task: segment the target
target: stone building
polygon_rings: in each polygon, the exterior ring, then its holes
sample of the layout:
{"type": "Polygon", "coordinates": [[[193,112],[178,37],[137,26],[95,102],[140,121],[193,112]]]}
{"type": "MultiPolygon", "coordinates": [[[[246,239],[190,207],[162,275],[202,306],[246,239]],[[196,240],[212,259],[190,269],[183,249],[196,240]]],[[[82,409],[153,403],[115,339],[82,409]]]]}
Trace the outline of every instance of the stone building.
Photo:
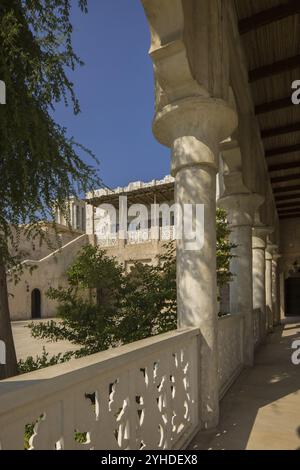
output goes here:
{"type": "MultiPolygon", "coordinates": [[[[175,239],[174,202],[175,179],[169,175],[161,180],[153,180],[149,182],[136,181],[114,189],[102,188],[86,195],[85,200],[70,199],[70,219],[68,223],[57,209],[55,218],[58,230],[58,241],[49,223],[45,225],[52,241],[52,247],[44,243],[29,240],[21,235],[20,248],[23,252],[24,263],[28,266],[35,265],[37,269],[30,274],[26,269],[18,286],[11,286],[10,306],[12,319],[27,319],[33,317],[50,317],[55,315],[56,303],[48,299],[45,294],[50,286],[56,287],[66,283],[65,272],[85,243],[89,243],[99,246],[125,266],[128,271],[134,263],[138,261],[147,264],[153,264],[169,242],[175,239]],[[122,231],[119,225],[120,198],[126,198],[126,210],[134,209],[132,215],[127,213],[127,224],[124,237],[120,236],[122,231]],[[151,220],[151,207],[155,204],[162,208],[164,204],[171,209],[164,220],[163,211],[159,212],[157,221],[151,220]],[[130,224],[138,212],[139,203],[148,211],[137,227],[131,229],[130,224]],[[112,206],[115,210],[115,221],[111,216],[105,206],[112,206]]],[[[273,232],[277,237],[282,257],[273,255],[272,262],[273,283],[278,283],[278,288],[281,293],[281,304],[277,304],[273,293],[273,303],[278,315],[292,314],[297,308],[297,280],[299,276],[298,263],[300,266],[300,242],[299,229],[294,229],[295,219],[289,217],[285,220],[284,229],[276,219],[273,232]],[[275,277],[275,262],[278,263],[278,271],[275,277]]],[[[234,158],[239,158],[238,152],[232,149],[232,143],[228,141],[223,143],[223,150],[219,158],[220,169],[216,176],[216,204],[227,208],[220,196],[226,192],[226,182],[228,178],[226,171],[226,157],[229,153],[236,154],[234,158]]],[[[230,312],[230,286],[226,286],[221,293],[221,304],[218,308],[223,312],[230,312]]],[[[253,236],[253,254],[262,246],[256,234],[261,225],[259,211],[254,216],[258,227],[253,236]]],[[[233,233],[233,241],[237,242],[233,233]]],[[[233,266],[233,272],[237,269],[233,266]]]]}
{"type": "MultiPolygon", "coordinates": [[[[149,182],[136,181],[126,186],[113,189],[101,189],[86,196],[87,208],[87,231],[91,242],[105,250],[109,256],[115,257],[119,262],[124,264],[126,271],[130,270],[134,262],[141,262],[145,264],[153,264],[157,262],[157,256],[164,252],[169,243],[175,240],[175,224],[174,189],[175,185],[174,178],[169,175],[161,180],[153,180],[149,182]],[[126,237],[120,236],[121,230],[119,225],[120,205],[120,197],[126,198],[126,205],[129,212],[133,209],[131,216],[127,213],[126,237]],[[139,225],[131,229],[130,224],[139,211],[139,204],[143,205],[147,210],[139,225]],[[114,207],[116,214],[116,219],[113,223],[108,210],[105,210],[105,205],[110,205],[114,207]],[[157,220],[155,221],[150,208],[157,204],[157,220]],[[169,211],[164,212],[164,208],[169,208],[169,211]]],[[[221,302],[219,308],[221,312],[229,312],[229,286],[225,286],[221,293],[221,302]]],[[[219,173],[216,177],[217,191],[216,197],[219,198],[219,173]]]]}
{"type": "Polygon", "coordinates": [[[50,287],[66,286],[66,271],[75,258],[81,247],[88,242],[88,237],[85,232],[85,202],[71,199],[70,204],[70,219],[68,223],[58,212],[56,215],[56,232],[50,223],[43,222],[44,229],[47,233],[48,242],[45,241],[41,242],[39,237],[33,240],[28,238],[21,229],[20,240],[18,250],[21,257],[24,269],[17,284],[16,285],[10,275],[8,285],[10,314],[12,320],[26,320],[32,318],[38,318],[51,317],[55,315],[56,307],[56,302],[47,298],[46,293],[50,287]]]}
{"type": "Polygon", "coordinates": [[[151,205],[155,204],[160,205],[164,204],[171,208],[174,203],[174,180],[170,175],[161,180],[155,180],[145,183],[140,181],[131,183],[125,187],[120,187],[113,190],[101,189],[86,196],[87,206],[87,232],[96,245],[106,250],[108,255],[113,256],[129,270],[133,262],[138,261],[147,264],[154,264],[157,256],[161,253],[165,244],[174,239],[174,211],[169,212],[169,220],[163,220],[162,213],[158,214],[158,223],[151,219],[151,205]],[[124,237],[121,235],[122,229],[119,224],[120,208],[120,197],[126,198],[127,220],[124,237]],[[139,212],[137,204],[143,205],[143,209],[147,211],[145,215],[141,215],[141,222],[131,230],[131,222],[139,212]],[[111,205],[115,209],[116,217],[114,222],[104,205],[111,205]],[[129,214],[133,208],[133,214],[129,214]]]}
{"type": "MultiPolygon", "coordinates": [[[[16,286],[10,283],[10,302],[11,316],[12,320],[55,316],[56,302],[48,299],[46,293],[49,287],[55,287],[66,284],[65,272],[74,259],[83,245],[88,242],[105,250],[109,256],[115,257],[128,271],[135,262],[140,262],[146,264],[156,264],[158,256],[166,250],[167,245],[175,240],[174,178],[169,175],[161,180],[153,180],[149,182],[136,181],[130,183],[126,186],[113,189],[102,188],[86,195],[85,201],[70,199],[70,219],[68,223],[57,209],[55,218],[58,231],[58,240],[50,224],[45,224],[51,243],[51,247],[46,243],[39,243],[38,239],[33,241],[21,235],[19,250],[23,250],[23,262],[28,267],[35,266],[36,268],[32,273],[25,269],[20,281],[16,286]],[[120,206],[120,197],[126,198],[127,223],[124,237],[120,237],[122,231],[119,225],[120,206]],[[132,228],[131,223],[139,212],[140,203],[146,212],[138,225],[132,228]],[[109,205],[115,209],[116,216],[114,221],[105,207],[109,205]],[[157,220],[152,220],[152,206],[157,204],[157,220]]],[[[229,312],[229,308],[226,288],[222,294],[221,311],[229,312]]],[[[219,188],[219,174],[216,181],[219,188]]]]}

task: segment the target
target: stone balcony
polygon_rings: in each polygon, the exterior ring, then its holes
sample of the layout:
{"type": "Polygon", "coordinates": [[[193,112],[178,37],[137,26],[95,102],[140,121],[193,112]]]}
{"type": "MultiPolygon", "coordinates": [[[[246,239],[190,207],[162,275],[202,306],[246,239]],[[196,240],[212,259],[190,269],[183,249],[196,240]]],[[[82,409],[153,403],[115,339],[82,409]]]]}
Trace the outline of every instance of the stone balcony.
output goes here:
{"type": "MultiPolygon", "coordinates": [[[[29,442],[29,449],[178,449],[186,447],[201,427],[201,396],[199,350],[202,341],[199,328],[187,328],[160,335],[73,361],[2,381],[0,391],[0,449],[23,449],[26,425],[33,425],[29,442]],[[83,436],[78,443],[78,432],[83,436]]],[[[243,368],[242,345],[243,321],[241,317],[230,315],[219,320],[219,393],[220,399],[243,368]]]]}
{"type": "MultiPolygon", "coordinates": [[[[206,430],[203,421],[202,410],[206,403],[203,393],[203,384],[207,379],[201,368],[200,353],[203,342],[199,329],[194,327],[177,330],[66,363],[2,381],[0,389],[0,450],[12,450],[28,448],[32,450],[133,450],[192,449],[294,449],[299,447],[299,414],[298,399],[300,380],[297,366],[292,364],[293,341],[300,338],[299,317],[293,323],[278,327],[256,354],[254,368],[244,368],[243,343],[245,322],[241,315],[228,315],[218,320],[218,380],[217,387],[220,404],[220,421],[217,428],[206,430]]],[[[262,342],[260,323],[254,320],[255,327],[253,333],[256,346],[262,342]]]]}
{"type": "MultiPolygon", "coordinates": [[[[280,326],[281,318],[299,308],[300,272],[293,271],[299,260],[300,206],[294,193],[299,190],[299,161],[288,159],[287,154],[295,153],[299,146],[288,134],[299,133],[299,117],[290,96],[291,75],[273,74],[270,70],[272,61],[277,71],[298,58],[299,31],[297,17],[299,10],[297,2],[279,5],[277,0],[272,0],[267,11],[258,0],[251,3],[256,13],[250,13],[245,1],[223,2],[216,0],[142,0],[151,35],[150,56],[154,66],[155,84],[155,112],[152,128],[157,141],[171,150],[171,172],[175,180],[175,204],[204,204],[204,239],[202,249],[188,250],[189,240],[177,240],[177,300],[178,330],[78,360],[0,382],[0,449],[23,449],[25,429],[30,425],[29,449],[131,449],[232,448],[299,449],[299,393],[300,385],[299,366],[291,362],[294,340],[299,344],[299,320],[293,325],[280,326]],[[218,172],[221,184],[218,205],[226,209],[231,232],[230,239],[234,246],[230,269],[234,275],[230,291],[230,316],[217,317],[216,232],[216,176],[218,172]],[[284,283],[291,274],[297,274],[297,282],[291,293],[284,283]],[[264,86],[252,79],[254,75],[269,80],[264,86]],[[266,341],[257,353],[257,348],[266,341]]],[[[149,231],[131,234],[126,240],[109,240],[120,261],[149,260],[158,253],[159,237],[149,243],[149,231]],[[127,256],[121,254],[126,244],[127,256]]],[[[103,193],[88,200],[95,205],[103,193]]],[[[142,189],[152,192],[156,183],[142,189]]],[[[127,192],[120,188],[114,196],[127,192]]]]}
{"type": "Polygon", "coordinates": [[[144,229],[132,231],[127,231],[127,238],[124,240],[118,238],[118,233],[107,236],[97,236],[97,242],[98,246],[102,247],[106,247],[117,246],[119,243],[127,245],[142,244],[152,242],[166,242],[175,239],[175,229],[174,225],[159,227],[159,236],[154,237],[151,229],[144,229]]]}

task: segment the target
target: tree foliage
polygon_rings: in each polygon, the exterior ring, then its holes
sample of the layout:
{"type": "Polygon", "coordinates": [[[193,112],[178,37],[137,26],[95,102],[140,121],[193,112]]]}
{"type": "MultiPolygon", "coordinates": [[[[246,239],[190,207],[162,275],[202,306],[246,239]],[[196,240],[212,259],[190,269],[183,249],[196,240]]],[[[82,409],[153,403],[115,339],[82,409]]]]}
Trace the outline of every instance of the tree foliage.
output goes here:
{"type": "Polygon", "coordinates": [[[48,296],[58,301],[57,314],[60,320],[30,325],[33,336],[52,341],[67,340],[80,347],[74,352],[74,356],[79,357],[107,349],[112,346],[123,344],[164,332],[176,327],[176,264],[174,260],[174,248],[170,246],[164,255],[158,257],[156,266],[151,266],[136,263],[130,272],[126,272],[123,265],[117,263],[115,259],[107,256],[104,251],[96,247],[88,245],[82,249],[74,263],[67,272],[69,288],[49,289],[48,296]]]}
{"type": "Polygon", "coordinates": [[[223,209],[218,208],[216,216],[216,237],[217,241],[216,246],[216,254],[217,276],[217,283],[219,288],[221,288],[232,281],[233,275],[230,271],[230,262],[234,255],[232,251],[237,246],[230,241],[230,235],[231,231],[228,225],[226,211],[223,209]]]}
{"type": "MultiPolygon", "coordinates": [[[[76,66],[83,64],[72,48],[72,27],[70,20],[71,0],[0,0],[0,77],[6,84],[7,103],[0,108],[0,258],[8,264],[14,262],[8,247],[18,244],[18,228],[24,223],[23,230],[30,237],[37,235],[44,237],[48,235],[41,227],[41,220],[53,220],[55,206],[59,206],[64,214],[68,217],[66,203],[70,196],[89,190],[96,184],[100,184],[93,168],[81,159],[82,151],[92,156],[91,152],[81,146],[72,138],[68,137],[66,129],[55,122],[52,115],[55,104],[62,101],[67,105],[71,105],[76,115],[80,110],[79,104],[74,92],[72,81],[68,78],[67,70],[74,70],[76,66]]],[[[82,0],[78,2],[81,9],[86,11],[86,0],[82,0]]]]}
{"type": "Polygon", "coordinates": [[[25,373],[34,371],[43,368],[58,364],[63,363],[69,360],[73,355],[72,351],[63,354],[59,353],[50,357],[44,346],[43,350],[42,355],[35,358],[32,356],[27,357],[26,360],[20,359],[18,363],[18,368],[21,373],[25,373]]]}
{"type": "MultiPolygon", "coordinates": [[[[6,341],[7,363],[0,367],[0,379],[16,374],[16,357],[10,324],[6,275],[7,270],[18,265],[20,258],[18,251],[20,232],[31,239],[38,237],[49,244],[50,240],[47,231],[41,222],[45,220],[52,221],[54,229],[54,208],[59,207],[63,215],[69,220],[67,200],[71,197],[87,191],[101,184],[93,167],[82,160],[84,152],[94,158],[91,152],[67,135],[66,129],[55,122],[53,112],[55,105],[61,101],[71,106],[76,115],[80,109],[68,72],[82,63],[72,48],[72,26],[70,19],[72,0],[0,0],[0,78],[6,84],[6,104],[0,106],[0,339],[6,341]]],[[[78,0],[78,4],[82,11],[86,12],[87,0],[78,0]]]]}
{"type": "MultiPolygon", "coordinates": [[[[114,259],[107,256],[103,250],[90,245],[84,247],[67,273],[69,288],[49,289],[48,295],[59,302],[57,313],[60,321],[50,321],[46,323],[30,325],[31,331],[34,337],[52,341],[67,340],[76,345],[78,349],[70,355],[78,357],[104,350],[110,347],[128,343],[171,330],[176,328],[177,320],[175,243],[165,244],[165,249],[162,255],[158,256],[155,265],[146,265],[136,262],[130,272],[126,272],[125,268],[114,259]]],[[[217,216],[217,278],[219,287],[231,281],[232,277],[229,268],[229,264],[232,257],[231,251],[234,246],[229,241],[230,230],[226,221],[226,213],[218,209],[217,216]]]]}

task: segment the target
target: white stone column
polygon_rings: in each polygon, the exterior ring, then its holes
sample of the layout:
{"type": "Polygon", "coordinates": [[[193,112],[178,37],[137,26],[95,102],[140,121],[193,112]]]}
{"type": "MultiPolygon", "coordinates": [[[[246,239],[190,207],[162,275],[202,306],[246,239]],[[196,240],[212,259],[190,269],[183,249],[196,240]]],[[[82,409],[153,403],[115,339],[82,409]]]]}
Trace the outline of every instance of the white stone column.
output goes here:
{"type": "Polygon", "coordinates": [[[252,229],[254,213],[262,202],[262,197],[257,194],[247,193],[243,194],[232,194],[228,196],[223,196],[219,201],[220,206],[226,209],[231,230],[231,240],[237,247],[233,250],[234,258],[232,259],[230,268],[234,276],[230,286],[230,309],[232,314],[238,314],[244,317],[243,353],[245,365],[253,365],[254,349],[253,310],[253,295],[252,272],[252,229]]]}
{"type": "MultiPolygon", "coordinates": [[[[178,320],[179,326],[187,326],[200,325],[205,339],[203,346],[206,356],[213,352],[215,357],[210,358],[210,363],[216,359],[217,316],[216,305],[217,298],[216,285],[216,230],[215,226],[216,212],[215,183],[216,170],[208,166],[198,166],[186,167],[177,172],[175,183],[175,200],[182,206],[191,202],[191,193],[196,204],[204,204],[204,247],[197,252],[185,249],[186,240],[177,240],[177,278],[178,300],[178,320]],[[192,180],[196,181],[192,186],[186,183],[192,180]]],[[[209,364],[204,365],[207,374],[209,370],[209,364]]],[[[213,384],[216,389],[217,384],[213,384]]]]}
{"type": "Polygon", "coordinates": [[[216,307],[216,175],[219,157],[219,144],[231,135],[237,126],[237,114],[235,110],[235,101],[229,85],[229,7],[225,1],[221,9],[219,0],[201,0],[201,2],[183,2],[179,0],[167,0],[161,1],[143,0],[143,5],[150,25],[151,37],[150,55],[153,61],[156,87],[156,110],[153,125],[153,132],[158,141],[172,150],[172,173],[175,178],[175,200],[181,207],[185,204],[204,204],[204,247],[192,251],[188,249],[189,241],[185,239],[177,240],[177,277],[178,323],[180,327],[191,326],[199,326],[201,333],[199,356],[199,365],[201,378],[199,388],[199,418],[200,426],[207,428],[215,426],[218,421],[219,382],[218,377],[218,347],[217,343],[218,325],[216,307]]]}
{"type": "Polygon", "coordinates": [[[252,250],[253,272],[253,310],[259,310],[259,335],[261,340],[265,337],[266,333],[266,323],[265,288],[265,241],[263,235],[258,231],[260,230],[254,228],[253,232],[252,243],[252,250]]]}
{"type": "Polygon", "coordinates": [[[280,271],[280,287],[279,291],[280,301],[280,324],[285,317],[285,274],[283,270],[281,273],[280,271]]]}
{"type": "Polygon", "coordinates": [[[71,224],[74,230],[76,230],[77,226],[77,217],[76,206],[75,202],[72,202],[71,207],[72,220],[72,224],[71,224]]]}
{"type": "Polygon", "coordinates": [[[190,243],[183,234],[182,239],[177,239],[177,279],[178,323],[179,327],[199,326],[201,333],[200,356],[201,389],[200,394],[200,417],[202,427],[207,428],[214,427],[218,423],[219,395],[218,362],[218,350],[217,339],[218,329],[216,281],[216,173],[218,168],[219,142],[234,129],[236,122],[235,112],[224,101],[202,98],[183,100],[175,106],[170,106],[162,112],[157,114],[154,123],[154,132],[159,141],[164,143],[172,148],[172,174],[175,178],[175,202],[183,209],[185,204],[204,204],[204,246],[200,249],[188,249],[190,243]],[[202,125],[209,122],[211,126],[202,125]]]}
{"type": "Polygon", "coordinates": [[[259,326],[260,330],[260,341],[265,338],[267,332],[266,323],[266,277],[265,279],[266,267],[265,253],[266,243],[266,236],[272,229],[261,224],[258,224],[253,227],[252,240],[252,249],[253,271],[253,310],[260,310],[260,316],[259,326]]]}
{"type": "Polygon", "coordinates": [[[268,242],[266,249],[266,272],[265,276],[266,290],[266,321],[267,331],[269,332],[273,331],[273,312],[272,289],[272,249],[270,244],[268,242]]]}
{"type": "Polygon", "coordinates": [[[278,260],[280,256],[274,249],[272,259],[272,292],[273,314],[273,325],[276,326],[280,324],[280,302],[279,283],[278,260]]]}
{"type": "Polygon", "coordinates": [[[119,227],[116,234],[117,238],[117,242],[119,250],[122,251],[125,249],[125,245],[127,244],[128,234],[128,215],[127,198],[121,197],[119,197],[119,205],[117,214],[118,214],[119,227]]]}
{"type": "Polygon", "coordinates": [[[160,240],[160,235],[159,216],[158,209],[157,205],[156,194],[154,194],[153,203],[153,205],[151,205],[151,227],[150,232],[151,240],[152,242],[156,242],[158,244],[160,240]]]}

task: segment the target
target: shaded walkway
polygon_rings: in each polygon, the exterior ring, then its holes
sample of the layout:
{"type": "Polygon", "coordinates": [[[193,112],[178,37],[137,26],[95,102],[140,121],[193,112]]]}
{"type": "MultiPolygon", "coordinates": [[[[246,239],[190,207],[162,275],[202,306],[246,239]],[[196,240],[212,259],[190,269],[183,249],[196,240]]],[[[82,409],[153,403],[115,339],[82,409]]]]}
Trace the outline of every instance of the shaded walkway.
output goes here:
{"type": "Polygon", "coordinates": [[[291,361],[292,350],[291,346],[293,341],[300,338],[300,316],[299,321],[276,328],[274,333],[268,336],[266,344],[261,347],[255,356],[255,367],[244,370],[239,378],[221,402],[220,413],[220,424],[216,430],[199,433],[190,445],[188,449],[262,449],[266,450],[285,449],[300,449],[300,366],[293,365],[291,361]]]}

